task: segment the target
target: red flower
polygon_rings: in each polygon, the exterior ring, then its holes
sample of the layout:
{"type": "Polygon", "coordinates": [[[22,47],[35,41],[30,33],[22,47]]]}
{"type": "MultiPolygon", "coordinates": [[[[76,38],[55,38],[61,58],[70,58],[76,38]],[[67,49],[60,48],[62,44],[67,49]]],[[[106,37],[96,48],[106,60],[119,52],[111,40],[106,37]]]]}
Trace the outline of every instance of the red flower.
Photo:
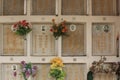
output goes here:
{"type": "Polygon", "coordinates": [[[28,22],[27,24],[26,20],[23,20],[21,23],[21,25],[25,27],[26,26],[28,26],[28,22]]]}
{"type": "Polygon", "coordinates": [[[17,23],[12,26],[15,28],[16,28],[18,24],[17,23]]]}
{"type": "Polygon", "coordinates": [[[22,36],[28,34],[31,30],[32,32],[31,24],[26,21],[27,20],[23,20],[21,21],[20,21],[11,26],[11,30],[17,34],[18,35],[22,36]],[[21,32],[21,30],[22,30],[22,31],[21,32]]]}
{"type": "Polygon", "coordinates": [[[26,20],[23,20],[22,23],[26,23],[26,20]]]}
{"type": "Polygon", "coordinates": [[[62,30],[63,34],[65,32],[67,32],[67,30],[68,29],[64,28],[62,30]]]}
{"type": "Polygon", "coordinates": [[[53,29],[50,29],[51,32],[53,32],[53,29]]]}
{"type": "Polygon", "coordinates": [[[67,28],[65,23],[67,22],[65,21],[63,21],[57,24],[55,23],[55,19],[52,19],[53,24],[51,29],[49,30],[54,33],[53,34],[53,35],[57,40],[58,38],[59,37],[67,34],[64,32],[67,32],[67,28]],[[64,33],[64,34],[63,35],[63,33],[64,33]]]}

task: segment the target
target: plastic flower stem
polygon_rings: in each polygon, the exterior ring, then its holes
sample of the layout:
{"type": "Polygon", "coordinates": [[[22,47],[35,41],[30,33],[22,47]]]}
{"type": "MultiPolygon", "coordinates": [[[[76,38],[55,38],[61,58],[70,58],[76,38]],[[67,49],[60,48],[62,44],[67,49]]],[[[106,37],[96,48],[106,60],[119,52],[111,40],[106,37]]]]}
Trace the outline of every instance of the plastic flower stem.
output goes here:
{"type": "Polygon", "coordinates": [[[27,80],[25,73],[22,73],[25,80],[27,80]]]}

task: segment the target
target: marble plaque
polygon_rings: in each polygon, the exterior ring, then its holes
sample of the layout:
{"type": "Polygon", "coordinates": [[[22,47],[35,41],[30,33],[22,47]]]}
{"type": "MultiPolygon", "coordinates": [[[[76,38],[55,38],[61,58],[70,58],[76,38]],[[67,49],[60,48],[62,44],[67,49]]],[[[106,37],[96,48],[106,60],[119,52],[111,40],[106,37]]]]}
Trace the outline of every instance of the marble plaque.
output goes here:
{"type": "Polygon", "coordinates": [[[50,32],[50,24],[33,24],[32,39],[32,55],[48,56],[50,56],[56,55],[55,52],[55,38],[53,36],[52,32],[50,32]]]}

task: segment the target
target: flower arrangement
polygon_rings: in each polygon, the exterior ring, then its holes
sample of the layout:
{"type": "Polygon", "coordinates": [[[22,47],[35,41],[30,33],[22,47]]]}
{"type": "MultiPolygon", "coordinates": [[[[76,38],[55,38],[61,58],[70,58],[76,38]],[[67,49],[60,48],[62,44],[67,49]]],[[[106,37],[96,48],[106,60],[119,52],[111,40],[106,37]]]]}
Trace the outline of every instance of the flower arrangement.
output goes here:
{"type": "MultiPolygon", "coordinates": [[[[95,61],[93,62],[91,67],[90,68],[90,69],[87,74],[87,80],[94,80],[94,74],[99,73],[107,73],[105,74],[110,73],[116,73],[117,77],[118,76],[120,76],[120,71],[119,73],[120,67],[119,61],[118,64],[114,62],[110,63],[105,63],[106,59],[106,57],[102,57],[101,55],[101,59],[99,61],[95,61]],[[117,73],[118,70],[118,75],[117,73]],[[118,66],[119,66],[119,67],[118,68],[118,66]]],[[[119,80],[119,77],[118,78],[117,80],[119,80]]]]}
{"type": "Polygon", "coordinates": [[[29,80],[27,79],[31,76],[34,77],[36,75],[37,71],[37,66],[32,66],[32,64],[30,63],[26,63],[25,61],[21,61],[21,66],[22,72],[21,72],[24,78],[24,80],[29,80]]]}
{"type": "Polygon", "coordinates": [[[66,35],[67,31],[67,29],[66,24],[65,26],[66,21],[64,21],[58,24],[56,24],[54,19],[52,19],[52,24],[53,22],[52,29],[51,27],[50,31],[53,32],[53,36],[54,36],[56,40],[61,36],[66,35]]]}
{"type": "Polygon", "coordinates": [[[64,66],[62,60],[58,57],[54,58],[51,60],[51,64],[52,63],[50,67],[49,76],[51,76],[51,77],[56,79],[57,80],[64,80],[65,76],[65,71],[63,69],[64,66]]]}
{"type": "Polygon", "coordinates": [[[18,35],[23,36],[27,35],[31,30],[32,32],[31,26],[32,25],[25,20],[21,20],[23,21],[20,21],[16,23],[11,27],[12,31],[16,33],[18,35]]]}

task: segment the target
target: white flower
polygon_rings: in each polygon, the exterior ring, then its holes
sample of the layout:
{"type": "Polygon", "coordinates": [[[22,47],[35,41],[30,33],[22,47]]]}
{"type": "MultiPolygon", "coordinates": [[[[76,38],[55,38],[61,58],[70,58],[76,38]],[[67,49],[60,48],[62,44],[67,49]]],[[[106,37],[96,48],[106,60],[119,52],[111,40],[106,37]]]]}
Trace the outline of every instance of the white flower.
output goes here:
{"type": "Polygon", "coordinates": [[[13,32],[16,32],[17,28],[13,27],[15,26],[13,25],[12,24],[11,29],[13,32]]]}

